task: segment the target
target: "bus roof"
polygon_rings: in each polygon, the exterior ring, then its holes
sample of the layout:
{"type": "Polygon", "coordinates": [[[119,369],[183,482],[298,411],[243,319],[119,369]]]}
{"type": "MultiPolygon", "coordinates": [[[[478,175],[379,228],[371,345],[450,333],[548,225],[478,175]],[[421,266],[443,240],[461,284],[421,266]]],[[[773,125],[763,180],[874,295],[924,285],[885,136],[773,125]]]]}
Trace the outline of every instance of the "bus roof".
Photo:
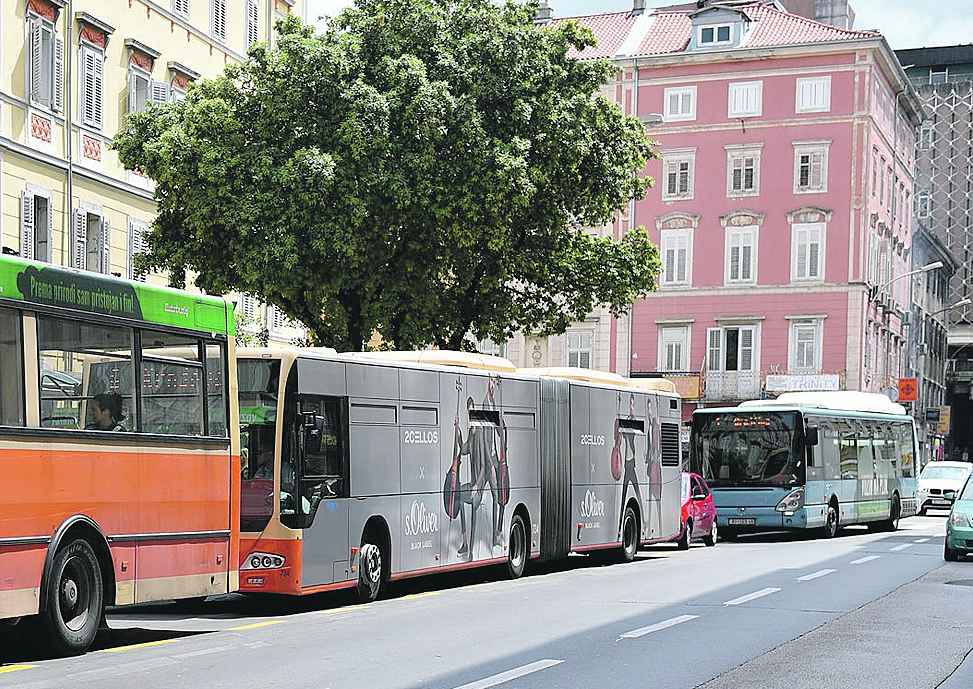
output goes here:
{"type": "Polygon", "coordinates": [[[358,358],[366,358],[390,361],[410,362],[477,369],[493,371],[516,372],[517,368],[507,359],[499,357],[477,353],[448,350],[390,351],[381,351],[350,352],[346,354],[358,358]]]}
{"type": "Polygon", "coordinates": [[[637,388],[664,392],[671,393],[677,393],[677,388],[673,381],[663,378],[630,378],[628,381],[628,386],[637,388]]]}
{"type": "Polygon", "coordinates": [[[519,373],[536,376],[565,378],[600,383],[604,383],[627,386],[627,379],[620,375],[615,373],[579,367],[526,367],[517,369],[519,373]]]}
{"type": "Polygon", "coordinates": [[[890,414],[903,415],[907,413],[903,406],[893,402],[884,394],[855,391],[829,391],[825,392],[784,392],[775,399],[763,400],[751,400],[740,403],[739,407],[760,407],[777,406],[800,407],[812,407],[836,410],[883,413],[890,414]]]}
{"type": "Polygon", "coordinates": [[[234,335],[234,321],[231,304],[223,298],[131,281],[112,276],[23,259],[3,254],[0,258],[0,298],[23,302],[53,306],[83,313],[113,316],[219,334],[234,335]]]}

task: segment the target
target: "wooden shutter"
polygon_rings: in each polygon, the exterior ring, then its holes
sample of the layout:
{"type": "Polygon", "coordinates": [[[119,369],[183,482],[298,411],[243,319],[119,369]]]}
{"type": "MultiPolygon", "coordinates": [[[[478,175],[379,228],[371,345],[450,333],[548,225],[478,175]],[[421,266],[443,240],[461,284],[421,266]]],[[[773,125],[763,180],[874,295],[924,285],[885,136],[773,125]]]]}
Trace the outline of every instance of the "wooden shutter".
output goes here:
{"type": "Polygon", "coordinates": [[[56,111],[62,110],[64,79],[64,39],[58,35],[54,35],[53,58],[53,93],[52,97],[51,108],[56,111]]]}
{"type": "Polygon", "coordinates": [[[82,269],[87,269],[87,211],[80,209],[75,209],[74,224],[74,234],[72,242],[73,263],[75,268],[82,269]]]}
{"type": "Polygon", "coordinates": [[[34,195],[30,192],[25,190],[21,192],[21,213],[20,236],[20,254],[22,258],[29,260],[34,260],[35,231],[34,200],[34,195]]]}
{"type": "Polygon", "coordinates": [[[111,227],[109,218],[102,216],[100,220],[101,238],[99,244],[100,259],[101,265],[99,271],[106,274],[110,273],[110,247],[111,227]]]}
{"type": "Polygon", "coordinates": [[[258,8],[256,0],[247,0],[247,14],[246,18],[247,28],[247,47],[258,41],[258,8]]]}
{"type": "Polygon", "coordinates": [[[722,360],[722,348],[723,332],[721,328],[709,328],[707,331],[708,348],[707,367],[709,371],[723,371],[722,360]]]}
{"type": "Polygon", "coordinates": [[[153,104],[163,104],[168,102],[169,98],[169,86],[166,82],[154,81],[150,81],[150,99],[153,104]]]}
{"type": "Polygon", "coordinates": [[[103,57],[99,52],[85,46],[82,49],[82,56],[83,120],[84,124],[101,129],[103,121],[103,57]]]}
{"type": "Polygon", "coordinates": [[[31,100],[38,102],[42,102],[41,88],[42,76],[42,20],[38,17],[31,17],[29,21],[30,70],[30,94],[31,100]]]}

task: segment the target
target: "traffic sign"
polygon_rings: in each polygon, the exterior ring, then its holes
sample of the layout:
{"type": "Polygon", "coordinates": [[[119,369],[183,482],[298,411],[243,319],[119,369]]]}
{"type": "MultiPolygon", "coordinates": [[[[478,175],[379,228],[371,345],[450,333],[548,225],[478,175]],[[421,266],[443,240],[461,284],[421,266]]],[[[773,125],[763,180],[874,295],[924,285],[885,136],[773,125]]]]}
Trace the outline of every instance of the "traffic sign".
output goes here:
{"type": "Polygon", "coordinates": [[[917,383],[917,378],[914,377],[910,378],[898,378],[898,402],[908,401],[912,402],[917,401],[918,388],[917,383]]]}

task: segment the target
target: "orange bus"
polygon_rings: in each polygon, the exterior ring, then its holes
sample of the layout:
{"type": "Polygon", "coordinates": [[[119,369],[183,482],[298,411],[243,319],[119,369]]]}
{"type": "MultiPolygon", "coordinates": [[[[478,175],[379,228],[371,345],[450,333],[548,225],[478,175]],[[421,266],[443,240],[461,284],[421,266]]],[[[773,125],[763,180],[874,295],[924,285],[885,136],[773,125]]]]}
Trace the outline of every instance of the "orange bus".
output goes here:
{"type": "Polygon", "coordinates": [[[0,256],[0,462],[5,482],[5,503],[0,515],[0,617],[6,624],[31,623],[56,654],[77,654],[91,647],[107,607],[224,593],[238,589],[239,531],[239,432],[232,304],[224,300],[6,256],[0,256]]]}

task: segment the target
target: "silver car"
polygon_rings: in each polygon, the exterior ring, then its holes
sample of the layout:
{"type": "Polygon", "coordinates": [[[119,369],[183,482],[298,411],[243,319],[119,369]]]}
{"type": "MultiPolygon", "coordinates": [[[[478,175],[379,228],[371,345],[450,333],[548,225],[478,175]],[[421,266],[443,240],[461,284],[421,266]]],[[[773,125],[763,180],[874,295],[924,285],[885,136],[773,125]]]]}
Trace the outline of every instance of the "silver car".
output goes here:
{"type": "Polygon", "coordinates": [[[923,516],[928,508],[941,509],[948,509],[952,506],[953,500],[945,495],[945,491],[953,491],[956,495],[962,487],[965,480],[973,467],[972,463],[951,461],[932,461],[923,469],[918,479],[917,494],[918,514],[923,516]]]}

